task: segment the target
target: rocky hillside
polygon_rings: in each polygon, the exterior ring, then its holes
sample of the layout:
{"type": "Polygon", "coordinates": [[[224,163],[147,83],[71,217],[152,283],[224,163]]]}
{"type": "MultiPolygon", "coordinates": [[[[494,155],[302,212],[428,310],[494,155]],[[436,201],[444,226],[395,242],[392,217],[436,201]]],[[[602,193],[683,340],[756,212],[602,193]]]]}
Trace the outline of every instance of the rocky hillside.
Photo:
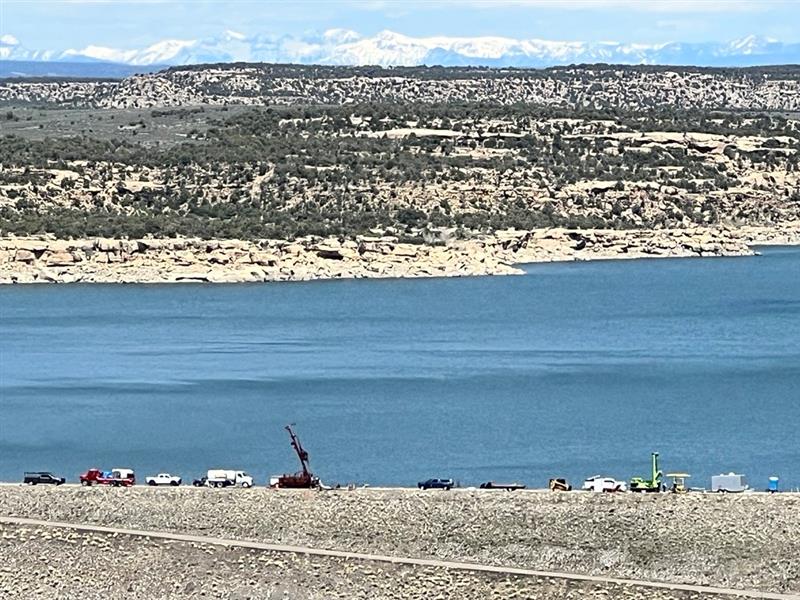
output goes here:
{"type": "Polygon", "coordinates": [[[318,104],[335,105],[369,102],[396,103],[487,102],[505,105],[530,102],[541,106],[641,109],[668,107],[687,109],[800,110],[800,67],[762,67],[742,69],[708,69],[683,67],[582,66],[535,70],[527,69],[330,67],[236,63],[173,68],[158,73],[134,76],[120,81],[6,80],[0,83],[0,102],[26,102],[101,108],[137,108],[209,104],[278,105],[318,104]]]}
{"type": "Polygon", "coordinates": [[[33,235],[47,233],[66,238],[192,237],[242,240],[291,239],[306,236],[394,236],[401,242],[436,244],[504,229],[575,228],[647,229],[786,224],[800,220],[800,121],[793,109],[800,107],[800,70],[789,67],[729,71],[600,67],[545,70],[402,69],[229,65],[178,69],[118,81],[6,82],[0,91],[11,104],[1,115],[5,137],[0,148],[0,234],[33,235]]]}
{"type": "Polygon", "coordinates": [[[491,107],[479,104],[416,104],[365,104],[339,107],[221,108],[63,111],[51,119],[51,111],[17,109],[8,113],[5,127],[14,134],[0,148],[0,230],[18,234],[52,233],[69,237],[199,236],[208,238],[287,239],[308,235],[394,235],[402,241],[435,242],[508,228],[528,230],[545,227],[666,229],[702,225],[767,225],[797,220],[800,215],[800,122],[779,115],[669,111],[580,111],[529,106],[491,107]]]}

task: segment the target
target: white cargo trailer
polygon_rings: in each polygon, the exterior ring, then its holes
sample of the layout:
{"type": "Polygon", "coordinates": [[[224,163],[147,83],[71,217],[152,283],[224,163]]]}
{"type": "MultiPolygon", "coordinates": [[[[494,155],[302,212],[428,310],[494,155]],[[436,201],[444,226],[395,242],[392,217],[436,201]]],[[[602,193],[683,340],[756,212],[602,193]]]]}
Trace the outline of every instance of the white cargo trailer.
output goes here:
{"type": "Polygon", "coordinates": [[[743,492],[749,489],[744,475],[732,473],[722,474],[716,476],[712,476],[711,483],[711,492],[719,492],[738,493],[743,492]]]}

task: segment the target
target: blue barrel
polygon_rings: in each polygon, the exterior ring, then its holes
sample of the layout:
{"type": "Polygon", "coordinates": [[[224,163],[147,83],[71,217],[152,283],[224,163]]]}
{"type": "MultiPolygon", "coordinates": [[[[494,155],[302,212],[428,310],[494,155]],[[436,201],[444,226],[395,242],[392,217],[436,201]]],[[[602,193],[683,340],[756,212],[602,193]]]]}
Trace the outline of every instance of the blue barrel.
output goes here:
{"type": "Polygon", "coordinates": [[[768,491],[771,492],[778,492],[779,490],[779,477],[775,476],[771,477],[769,477],[768,491]]]}

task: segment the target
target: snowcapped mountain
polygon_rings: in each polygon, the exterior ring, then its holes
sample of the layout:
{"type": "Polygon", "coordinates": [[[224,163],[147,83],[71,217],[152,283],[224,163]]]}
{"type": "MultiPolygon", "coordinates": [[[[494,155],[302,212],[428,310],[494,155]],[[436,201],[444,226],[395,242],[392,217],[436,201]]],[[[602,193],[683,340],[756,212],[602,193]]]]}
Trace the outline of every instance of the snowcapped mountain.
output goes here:
{"type": "Polygon", "coordinates": [[[174,65],[236,61],[301,63],[306,64],[407,66],[420,65],[457,65],[543,67],[576,63],[669,64],[712,66],[739,66],[800,63],[800,44],[785,44],[774,39],[752,36],[726,43],[709,43],[625,44],[614,42],[557,41],[500,37],[412,37],[389,31],[383,31],[371,37],[364,37],[352,30],[331,29],[321,34],[304,37],[265,35],[250,36],[229,30],[216,37],[204,39],[164,40],[141,49],[118,49],[91,44],[79,49],[31,51],[22,46],[14,36],[7,34],[0,36],[0,60],[37,61],[93,61],[137,66],[174,65]]]}

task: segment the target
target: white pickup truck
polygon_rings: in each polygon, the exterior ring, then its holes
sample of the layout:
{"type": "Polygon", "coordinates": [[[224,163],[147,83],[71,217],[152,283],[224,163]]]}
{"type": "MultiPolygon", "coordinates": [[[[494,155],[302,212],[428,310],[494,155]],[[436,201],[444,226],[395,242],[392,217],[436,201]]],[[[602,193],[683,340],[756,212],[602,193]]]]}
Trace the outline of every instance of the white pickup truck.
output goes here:
{"type": "Polygon", "coordinates": [[[600,476],[598,475],[585,480],[581,488],[586,491],[599,492],[622,492],[627,491],[627,486],[625,482],[616,480],[612,478],[600,476]]]}
{"type": "Polygon", "coordinates": [[[169,474],[170,473],[161,473],[154,476],[147,476],[145,479],[146,484],[152,486],[179,486],[182,481],[181,477],[169,474]]]}
{"type": "Polygon", "coordinates": [[[244,471],[216,469],[212,469],[207,472],[207,476],[204,484],[211,487],[219,487],[238,486],[244,488],[252,487],[253,483],[253,477],[244,471]]]}

